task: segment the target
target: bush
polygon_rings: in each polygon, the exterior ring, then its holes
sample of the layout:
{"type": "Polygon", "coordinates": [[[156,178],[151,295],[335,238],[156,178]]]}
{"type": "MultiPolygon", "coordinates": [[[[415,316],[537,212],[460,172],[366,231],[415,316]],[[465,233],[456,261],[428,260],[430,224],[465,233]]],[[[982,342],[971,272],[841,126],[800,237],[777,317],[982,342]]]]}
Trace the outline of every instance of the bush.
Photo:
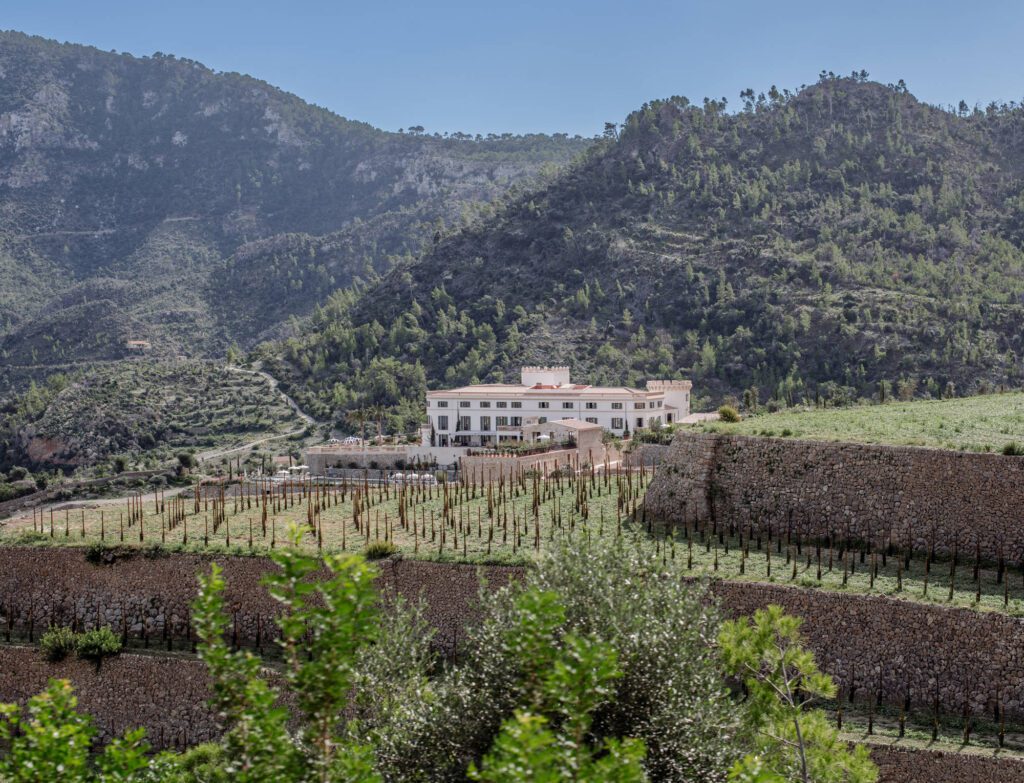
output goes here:
{"type": "Polygon", "coordinates": [[[85,558],[87,562],[96,565],[113,562],[113,551],[102,543],[96,542],[89,545],[85,551],[85,558]]]}
{"type": "Polygon", "coordinates": [[[663,566],[654,553],[624,540],[617,545],[578,543],[544,557],[522,582],[485,597],[485,619],[459,642],[459,665],[437,681],[432,699],[408,703],[409,714],[397,731],[382,731],[378,758],[386,761],[387,779],[464,780],[465,759],[483,757],[505,722],[530,699],[530,673],[523,667],[525,641],[510,632],[528,621],[517,598],[527,589],[557,595],[565,618],[554,631],[558,645],[569,635],[583,635],[614,650],[621,671],[608,698],[595,713],[589,740],[595,743],[632,737],[642,740],[649,750],[644,765],[651,780],[718,783],[739,753],[740,708],[733,703],[723,682],[717,652],[710,642],[718,633],[717,611],[705,603],[706,593],[699,585],[682,585],[683,572],[674,565],[663,566]]]}
{"type": "Polygon", "coordinates": [[[367,560],[379,560],[391,556],[397,551],[397,547],[389,541],[376,540],[369,544],[364,551],[364,555],[367,560]]]}
{"type": "Polygon", "coordinates": [[[1010,442],[1005,444],[1002,450],[1002,453],[1007,456],[1024,456],[1024,446],[1016,442],[1010,442]]]}
{"type": "Polygon", "coordinates": [[[741,419],[740,415],[738,412],[733,406],[727,405],[723,405],[717,410],[721,420],[728,423],[738,423],[741,419]]]}
{"type": "Polygon", "coordinates": [[[40,637],[40,648],[46,660],[56,662],[63,660],[69,654],[76,649],[77,635],[67,626],[52,626],[40,637]]]}
{"type": "Polygon", "coordinates": [[[80,658],[98,663],[105,657],[119,654],[122,649],[122,642],[107,626],[79,634],[76,645],[77,653],[80,658]]]}

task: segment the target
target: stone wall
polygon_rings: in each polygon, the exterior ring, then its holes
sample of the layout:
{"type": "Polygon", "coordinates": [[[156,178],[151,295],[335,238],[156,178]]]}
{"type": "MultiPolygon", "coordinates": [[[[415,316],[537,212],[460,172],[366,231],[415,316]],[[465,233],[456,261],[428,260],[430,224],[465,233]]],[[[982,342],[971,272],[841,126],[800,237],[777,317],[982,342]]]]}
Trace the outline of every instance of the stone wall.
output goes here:
{"type": "Polygon", "coordinates": [[[541,454],[520,456],[502,455],[467,455],[460,458],[460,470],[463,476],[468,478],[475,477],[479,481],[481,476],[491,481],[503,477],[513,477],[528,471],[536,470],[545,476],[559,468],[576,464],[578,457],[576,449],[564,449],[562,450],[552,450],[541,454]]]}
{"type": "MultiPolygon", "coordinates": [[[[35,648],[0,647],[0,700],[22,701],[44,689],[50,678],[70,679],[79,702],[79,709],[93,717],[100,739],[104,741],[137,727],[145,728],[149,742],[158,749],[171,748],[180,749],[216,738],[219,734],[216,716],[206,704],[211,694],[204,664],[194,659],[127,654],[106,659],[99,668],[88,662],[71,659],[58,663],[45,662],[35,648]]],[[[880,769],[880,783],[1013,783],[1024,779],[1024,762],[1010,758],[916,750],[887,746],[876,746],[871,749],[872,757],[880,769]]]]}
{"type": "Polygon", "coordinates": [[[879,783],[1018,783],[1024,779],[1024,761],[1011,757],[998,758],[988,755],[974,755],[966,753],[948,753],[887,746],[871,748],[871,756],[880,769],[879,783]]]}
{"type": "MultiPolygon", "coordinates": [[[[961,716],[966,704],[975,716],[993,716],[997,697],[1012,719],[1024,719],[1024,618],[926,605],[884,597],[861,596],[762,583],[727,581],[712,584],[726,614],[739,617],[774,602],[805,620],[803,632],[824,670],[832,674],[847,696],[852,685],[859,700],[881,695],[886,703],[900,704],[908,693],[915,708],[929,711],[937,695],[943,713],[961,716]]],[[[7,629],[7,614],[13,606],[15,636],[23,636],[25,600],[34,596],[36,635],[45,627],[50,610],[57,622],[68,622],[61,609],[78,608],[78,626],[91,627],[91,607],[99,606],[104,617],[126,611],[131,622],[146,624],[153,647],[159,648],[164,621],[178,628],[176,640],[187,639],[187,608],[195,593],[195,576],[215,560],[223,567],[228,584],[228,603],[236,609],[240,642],[254,644],[258,627],[265,636],[277,607],[258,581],[271,564],[266,558],[176,554],[152,559],[133,552],[105,565],[88,564],[80,548],[0,548],[0,638],[7,629]]],[[[203,712],[205,682],[202,667],[186,655],[167,657],[127,655],[103,663],[102,676],[110,675],[112,695],[105,697],[102,684],[89,665],[68,661],[70,676],[42,660],[35,649],[2,648],[0,659],[0,701],[18,700],[41,689],[48,676],[67,676],[93,690],[83,704],[85,710],[100,717],[114,734],[134,720],[176,741],[171,732],[186,727],[190,743],[211,736],[212,729],[203,712]],[[150,713],[135,703],[157,705],[162,701],[173,706],[150,713]],[[161,714],[168,711],[175,718],[162,722],[161,714]],[[130,712],[117,711],[129,704],[130,712]]],[[[445,652],[457,651],[467,624],[479,618],[479,576],[483,576],[492,590],[522,576],[522,568],[390,560],[380,563],[379,585],[386,595],[425,600],[427,618],[437,630],[438,646],[445,652]]]]}
{"type": "MultiPolygon", "coordinates": [[[[86,629],[95,627],[97,618],[133,643],[144,641],[152,646],[187,646],[191,638],[189,608],[197,592],[197,574],[208,572],[212,561],[221,565],[227,583],[226,603],[233,613],[233,631],[240,643],[254,645],[266,642],[273,631],[273,617],[280,607],[259,583],[264,572],[275,567],[267,558],[178,554],[149,557],[135,549],[116,552],[112,562],[94,565],[86,560],[84,548],[0,547],[0,637],[35,638],[52,623],[86,629]]],[[[445,649],[458,644],[458,635],[467,620],[476,616],[480,568],[470,565],[395,559],[378,562],[380,587],[388,595],[399,595],[414,601],[423,595],[427,616],[437,629],[437,643],[445,649]]],[[[521,569],[493,566],[487,568],[487,582],[493,587],[502,586],[521,569]]]]}
{"type": "Polygon", "coordinates": [[[857,699],[865,701],[880,694],[883,701],[897,706],[909,695],[913,708],[930,711],[937,697],[941,712],[961,716],[968,705],[973,715],[993,717],[998,698],[1009,717],[1024,718],[1024,618],[968,609],[946,608],[879,596],[866,596],[753,582],[723,581],[712,584],[727,616],[745,616],[772,603],[782,606],[788,614],[804,618],[803,635],[822,669],[832,675],[846,698],[852,685],[857,699]]]}
{"type": "Polygon", "coordinates": [[[1010,563],[1024,561],[1024,458],[917,448],[720,435],[679,433],[647,493],[647,511],[676,522],[697,520],[765,531],[770,524],[774,530],[810,538],[841,537],[926,551],[933,544],[941,554],[957,550],[972,557],[978,544],[983,557],[994,561],[1003,555],[1010,563]]]}
{"type": "Polygon", "coordinates": [[[71,658],[58,663],[46,662],[36,647],[0,647],[0,702],[21,702],[45,689],[50,678],[68,678],[74,687],[80,711],[93,717],[100,739],[105,741],[139,726],[145,727],[150,744],[157,748],[182,748],[217,738],[219,731],[214,713],[206,704],[210,696],[209,682],[204,664],[192,658],[126,654],[104,659],[99,668],[88,662],[71,658]]]}

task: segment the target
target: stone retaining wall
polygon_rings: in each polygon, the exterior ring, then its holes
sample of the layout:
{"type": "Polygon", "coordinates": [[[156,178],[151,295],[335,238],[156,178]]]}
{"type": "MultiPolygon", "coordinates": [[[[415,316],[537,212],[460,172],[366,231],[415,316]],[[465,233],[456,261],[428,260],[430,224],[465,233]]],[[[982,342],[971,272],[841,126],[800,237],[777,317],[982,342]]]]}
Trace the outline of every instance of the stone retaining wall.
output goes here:
{"type": "Polygon", "coordinates": [[[710,522],[757,531],[774,530],[812,538],[841,537],[926,551],[933,543],[938,552],[948,553],[955,549],[971,558],[979,545],[982,556],[993,561],[1002,556],[1012,563],[1024,562],[1024,458],[920,448],[690,433],[678,433],[646,495],[647,510],[666,520],[710,522]]]}
{"type": "MultiPolygon", "coordinates": [[[[157,749],[173,748],[180,749],[216,738],[219,734],[215,715],[206,704],[210,694],[205,668],[201,662],[185,658],[126,654],[106,659],[98,670],[93,664],[72,659],[57,663],[45,662],[35,648],[0,647],[0,700],[22,701],[44,689],[49,679],[56,677],[70,680],[79,701],[79,709],[93,717],[100,739],[104,741],[140,726],[146,729],[148,741],[157,749]]],[[[877,745],[871,749],[872,757],[880,769],[879,783],[1016,783],[1024,778],[1024,761],[1008,758],[917,750],[877,745]]]]}
{"type": "Polygon", "coordinates": [[[884,702],[898,706],[909,695],[914,708],[930,712],[937,697],[942,713],[962,716],[966,705],[973,715],[992,718],[999,698],[1009,718],[1024,718],[1024,618],[962,609],[931,606],[879,596],[867,596],[750,582],[720,581],[711,586],[727,616],[745,616],[772,603],[782,606],[788,614],[804,618],[803,635],[822,669],[832,675],[846,699],[852,685],[856,698],[864,703],[880,694],[884,702]]]}
{"type": "Polygon", "coordinates": [[[964,753],[952,753],[904,748],[875,746],[871,750],[872,758],[878,766],[880,773],[878,783],[1018,783],[1024,779],[1024,762],[1016,758],[987,756],[964,753]]]}
{"type": "Polygon", "coordinates": [[[0,702],[21,702],[45,689],[50,678],[68,679],[73,684],[80,711],[92,716],[101,740],[106,741],[136,727],[145,727],[150,744],[157,748],[182,748],[217,738],[219,731],[214,713],[206,704],[211,694],[205,664],[192,658],[126,654],[104,659],[99,668],[88,662],[71,658],[59,663],[46,662],[36,647],[0,647],[0,702]]]}
{"type": "MultiPolygon", "coordinates": [[[[15,639],[36,638],[51,624],[68,625],[82,630],[105,624],[131,641],[162,645],[168,640],[177,647],[187,646],[190,637],[190,606],[197,592],[197,574],[208,572],[212,561],[221,565],[227,583],[226,602],[233,614],[233,631],[240,643],[253,645],[267,641],[274,628],[273,619],[279,607],[259,582],[264,572],[276,567],[265,557],[176,554],[149,557],[138,551],[128,550],[116,554],[112,563],[94,564],[86,561],[84,548],[0,547],[0,639],[8,634],[15,639]]],[[[436,643],[446,650],[458,645],[458,636],[467,620],[476,617],[480,567],[470,565],[394,559],[378,562],[380,586],[386,595],[399,595],[413,602],[424,597],[427,618],[437,629],[436,643]]],[[[499,588],[522,569],[490,565],[486,570],[488,584],[499,588]]]]}

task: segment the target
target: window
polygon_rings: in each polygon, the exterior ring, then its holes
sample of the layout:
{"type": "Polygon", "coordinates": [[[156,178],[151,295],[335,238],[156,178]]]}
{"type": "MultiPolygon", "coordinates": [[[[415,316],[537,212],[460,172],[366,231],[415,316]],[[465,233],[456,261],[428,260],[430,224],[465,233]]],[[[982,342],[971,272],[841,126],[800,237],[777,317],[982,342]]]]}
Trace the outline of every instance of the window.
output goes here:
{"type": "Polygon", "coordinates": [[[512,416],[511,419],[511,426],[522,426],[522,417],[518,416],[512,416]]]}
{"type": "Polygon", "coordinates": [[[448,425],[449,419],[447,415],[438,416],[438,429],[444,431],[448,430],[448,425]]]}
{"type": "Polygon", "coordinates": [[[550,403],[546,401],[542,401],[538,402],[538,408],[541,409],[547,409],[550,407],[550,403]]]}
{"type": "Polygon", "coordinates": [[[497,416],[495,420],[497,427],[508,426],[509,417],[505,416],[497,416]]]}
{"type": "Polygon", "coordinates": [[[460,416],[458,419],[458,431],[466,432],[471,429],[470,416],[460,416]]]}
{"type": "Polygon", "coordinates": [[[547,423],[547,417],[539,417],[538,419],[538,423],[541,424],[547,423]]]}
{"type": "Polygon", "coordinates": [[[623,418],[612,418],[611,423],[611,428],[614,430],[619,430],[623,429],[623,418]]]}
{"type": "Polygon", "coordinates": [[[636,428],[639,429],[644,427],[644,418],[642,417],[637,417],[636,420],[636,428]]]}
{"type": "Polygon", "coordinates": [[[480,416],[480,431],[491,431],[491,416],[480,416]]]}
{"type": "Polygon", "coordinates": [[[469,401],[460,401],[459,406],[462,408],[469,408],[471,404],[469,401]]]}
{"type": "Polygon", "coordinates": [[[511,406],[514,409],[520,409],[522,406],[522,402],[520,401],[512,401],[511,406]]]}
{"type": "Polygon", "coordinates": [[[448,406],[448,401],[436,401],[436,407],[443,408],[447,408],[448,406]]]}
{"type": "Polygon", "coordinates": [[[646,407],[646,403],[644,402],[637,402],[634,404],[634,408],[638,410],[645,409],[646,407]]]}
{"type": "Polygon", "coordinates": [[[623,408],[623,403],[621,402],[612,402],[610,407],[614,410],[622,410],[623,408]]]}
{"type": "Polygon", "coordinates": [[[482,401],[478,404],[480,408],[489,408],[492,406],[491,405],[490,401],[482,401]]]}
{"type": "Polygon", "coordinates": [[[562,404],[562,408],[571,410],[575,407],[573,402],[563,402],[562,404]]]}
{"type": "Polygon", "coordinates": [[[597,408],[597,403],[595,402],[586,402],[585,405],[586,409],[591,410],[596,410],[597,408]]]}
{"type": "Polygon", "coordinates": [[[597,424],[599,420],[595,417],[586,417],[585,421],[592,424],[597,424]]]}
{"type": "Polygon", "coordinates": [[[497,401],[494,405],[498,408],[507,408],[508,404],[506,401],[497,401]]]}

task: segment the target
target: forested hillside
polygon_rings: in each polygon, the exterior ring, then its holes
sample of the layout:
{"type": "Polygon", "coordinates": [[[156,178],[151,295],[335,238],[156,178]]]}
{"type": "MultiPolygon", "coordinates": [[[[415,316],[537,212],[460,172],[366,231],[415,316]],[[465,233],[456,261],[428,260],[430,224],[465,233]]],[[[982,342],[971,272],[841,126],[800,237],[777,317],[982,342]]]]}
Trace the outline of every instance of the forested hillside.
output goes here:
{"type": "Polygon", "coordinates": [[[506,378],[522,362],[565,362],[586,380],[634,383],[649,376],[694,378],[697,395],[713,400],[756,387],[759,397],[787,404],[803,398],[837,404],[870,396],[896,382],[917,395],[959,394],[1020,381],[1024,283],[1024,109],[1015,105],[949,111],[920,103],[902,85],[871,83],[863,73],[843,78],[824,73],[818,83],[795,92],[744,93],[742,110],[728,114],[724,102],[709,100],[698,106],[680,97],[645,104],[561,176],[444,240],[417,261],[402,264],[377,285],[340,294],[314,316],[306,335],[263,348],[259,353],[318,416],[337,417],[347,408],[366,403],[397,405],[394,426],[409,426],[424,386],[506,378]]]}
{"type": "Polygon", "coordinates": [[[245,75],[214,72],[198,63],[161,54],[140,58],[0,31],[0,374],[13,377],[86,360],[122,358],[126,339],[150,339],[155,355],[221,355],[232,342],[245,348],[258,338],[277,334],[286,318],[304,315],[332,291],[386,271],[398,259],[412,257],[514,185],[554,169],[583,150],[589,141],[563,136],[430,136],[418,129],[392,134],[343,118],[245,75]]]}

